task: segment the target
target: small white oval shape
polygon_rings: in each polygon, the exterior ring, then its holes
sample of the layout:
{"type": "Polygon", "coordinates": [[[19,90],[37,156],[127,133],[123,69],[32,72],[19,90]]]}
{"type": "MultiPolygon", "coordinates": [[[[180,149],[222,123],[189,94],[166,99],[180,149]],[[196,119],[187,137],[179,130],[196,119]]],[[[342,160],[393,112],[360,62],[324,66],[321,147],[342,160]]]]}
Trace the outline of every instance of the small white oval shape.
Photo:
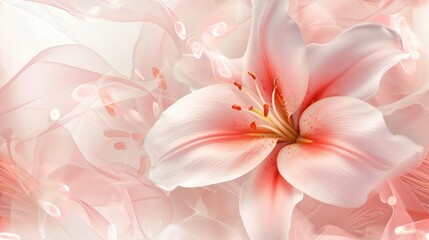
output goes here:
{"type": "Polygon", "coordinates": [[[186,29],[184,25],[181,21],[177,21],[175,24],[175,28],[176,34],[177,34],[179,38],[184,39],[186,38],[186,29]]]}
{"type": "Polygon", "coordinates": [[[21,237],[18,235],[13,233],[5,232],[0,232],[0,240],[21,240],[21,237]]]}
{"type": "Polygon", "coordinates": [[[39,200],[39,204],[42,209],[51,216],[55,218],[59,218],[61,216],[61,212],[59,208],[54,204],[50,202],[43,200],[39,200]]]}

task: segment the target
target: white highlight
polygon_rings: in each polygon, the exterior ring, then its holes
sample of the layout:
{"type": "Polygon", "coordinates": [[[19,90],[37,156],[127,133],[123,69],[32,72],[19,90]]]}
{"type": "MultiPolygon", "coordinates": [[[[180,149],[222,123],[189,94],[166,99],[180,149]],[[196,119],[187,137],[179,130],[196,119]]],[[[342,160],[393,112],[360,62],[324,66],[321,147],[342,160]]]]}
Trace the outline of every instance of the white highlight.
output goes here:
{"type": "Polygon", "coordinates": [[[387,201],[387,202],[390,206],[394,206],[397,202],[397,198],[394,196],[390,196],[387,201]]]}
{"type": "Polygon", "coordinates": [[[216,63],[218,70],[219,74],[223,77],[227,78],[228,79],[232,77],[232,73],[230,69],[226,64],[224,58],[225,57],[220,57],[216,59],[216,63]]]}
{"type": "Polygon", "coordinates": [[[6,0],[5,2],[9,4],[18,4],[22,2],[22,0],[6,0]]]}
{"type": "Polygon", "coordinates": [[[175,24],[175,28],[176,34],[177,34],[179,38],[184,39],[186,38],[187,32],[186,34],[186,29],[183,23],[179,21],[178,20],[175,24]]]}
{"type": "Polygon", "coordinates": [[[78,86],[73,90],[72,94],[72,98],[76,101],[80,102],[82,101],[89,96],[94,93],[97,89],[93,84],[85,83],[87,84],[82,84],[78,86]]]}
{"type": "Polygon", "coordinates": [[[144,76],[141,74],[139,70],[135,69],[134,68],[134,72],[137,76],[138,77],[142,80],[145,80],[144,76]]]}
{"type": "Polygon", "coordinates": [[[107,230],[108,234],[108,239],[111,240],[117,240],[118,238],[117,229],[115,225],[113,224],[109,225],[109,226],[107,230]]]}
{"type": "Polygon", "coordinates": [[[396,233],[394,234],[401,235],[406,233],[404,226],[403,228],[403,226],[400,226],[396,227],[394,231],[396,233]]]}
{"type": "Polygon", "coordinates": [[[60,119],[61,117],[61,113],[59,109],[54,108],[54,109],[51,110],[49,116],[52,121],[56,121],[60,119]]]}
{"type": "Polygon", "coordinates": [[[201,43],[192,38],[190,38],[187,42],[188,47],[190,48],[193,54],[193,55],[196,59],[200,59],[202,55],[203,51],[203,47],[201,43]]]}
{"type": "Polygon", "coordinates": [[[70,187],[69,186],[65,184],[61,184],[60,189],[59,187],[58,191],[65,192],[70,192],[70,187]]]}
{"type": "Polygon", "coordinates": [[[119,0],[106,0],[110,3],[111,7],[116,8],[117,8],[121,7],[121,4],[117,1],[119,0]]]}
{"type": "Polygon", "coordinates": [[[160,114],[160,108],[158,103],[157,102],[153,102],[152,108],[153,112],[155,118],[158,118],[160,114]]]}
{"type": "Polygon", "coordinates": [[[130,109],[128,112],[128,113],[132,120],[136,121],[137,122],[141,123],[143,122],[143,118],[139,112],[134,109],[130,109]]]}
{"type": "Polygon", "coordinates": [[[18,235],[13,233],[5,232],[0,232],[0,240],[21,240],[22,238],[18,235]]]}
{"type": "Polygon", "coordinates": [[[96,6],[91,7],[89,10],[88,8],[88,13],[91,15],[95,15],[99,14],[100,10],[100,7],[96,6]]]}
{"type": "Polygon", "coordinates": [[[39,200],[39,204],[42,209],[51,216],[55,218],[59,218],[61,216],[61,212],[59,208],[57,206],[50,202],[43,200],[39,200]]]}
{"type": "Polygon", "coordinates": [[[202,47],[200,43],[199,42],[196,42],[192,43],[192,48],[194,55],[197,59],[201,58],[202,54],[202,47]]]}
{"type": "Polygon", "coordinates": [[[227,26],[228,25],[224,22],[219,22],[219,23],[215,25],[211,32],[213,36],[217,37],[222,35],[226,32],[227,26]]]}
{"type": "Polygon", "coordinates": [[[165,228],[159,238],[161,240],[165,240],[180,239],[183,231],[180,227],[174,224],[170,224],[165,228]]]}
{"type": "Polygon", "coordinates": [[[407,226],[410,226],[410,224],[406,224],[408,225],[400,226],[396,227],[394,231],[395,234],[400,235],[405,235],[417,232],[417,231],[418,230],[413,227],[411,228],[407,226]]]}
{"type": "Polygon", "coordinates": [[[420,57],[420,53],[417,51],[416,51],[411,54],[411,58],[414,60],[418,60],[420,57]]]}

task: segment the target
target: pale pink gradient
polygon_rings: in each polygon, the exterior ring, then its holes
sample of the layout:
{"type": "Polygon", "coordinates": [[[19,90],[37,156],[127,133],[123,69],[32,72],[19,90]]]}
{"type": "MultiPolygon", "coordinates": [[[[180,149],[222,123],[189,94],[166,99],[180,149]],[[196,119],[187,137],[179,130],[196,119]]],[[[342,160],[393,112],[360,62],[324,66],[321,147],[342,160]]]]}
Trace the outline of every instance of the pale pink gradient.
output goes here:
{"type": "Polygon", "coordinates": [[[0,63],[0,239],[214,239],[339,239],[386,240],[425,239],[429,237],[428,194],[428,81],[427,1],[401,0],[351,0],[346,2],[279,0],[163,0],[52,1],[48,0],[21,1],[6,0],[0,4],[1,24],[0,63]],[[78,20],[83,29],[73,29],[72,19],[78,20]],[[12,20],[22,18],[22,24],[12,20]]]}

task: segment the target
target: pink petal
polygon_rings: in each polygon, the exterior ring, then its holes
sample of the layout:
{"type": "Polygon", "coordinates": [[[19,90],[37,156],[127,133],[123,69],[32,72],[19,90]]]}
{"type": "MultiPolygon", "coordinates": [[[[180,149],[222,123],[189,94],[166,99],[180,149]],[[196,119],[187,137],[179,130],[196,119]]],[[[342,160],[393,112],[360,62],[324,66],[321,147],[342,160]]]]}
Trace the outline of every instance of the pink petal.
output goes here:
{"type": "MultiPolygon", "coordinates": [[[[251,70],[257,75],[257,82],[262,88],[265,99],[271,99],[272,92],[274,88],[274,84],[276,77],[282,93],[286,108],[289,114],[293,113],[300,105],[305,95],[307,88],[307,81],[308,77],[305,50],[300,32],[297,26],[287,15],[288,7],[288,1],[277,0],[273,1],[255,0],[253,3],[253,19],[248,48],[247,63],[244,68],[244,72],[251,70]]],[[[253,86],[254,83],[250,82],[249,86],[253,86]]],[[[245,79],[249,79],[247,75],[245,79]]]]}
{"type": "Polygon", "coordinates": [[[200,60],[191,55],[182,55],[181,59],[176,62],[174,69],[174,76],[177,80],[186,84],[192,89],[196,89],[215,84],[236,82],[236,79],[240,79],[242,74],[242,63],[241,59],[235,60],[228,59],[218,54],[210,52],[205,55],[203,55],[200,60]]]}
{"type": "Polygon", "coordinates": [[[429,130],[428,126],[429,122],[429,110],[428,106],[429,100],[429,92],[425,92],[420,94],[409,95],[401,100],[382,107],[380,109],[385,116],[386,124],[393,133],[405,135],[417,143],[425,147],[426,149],[429,148],[429,137],[428,139],[429,130]]]}
{"type": "Polygon", "coordinates": [[[367,20],[375,16],[385,14],[392,14],[396,13],[400,11],[407,6],[408,1],[398,0],[400,1],[390,0],[352,0],[347,3],[345,2],[339,2],[336,4],[332,4],[327,0],[323,0],[321,1],[317,1],[321,6],[339,21],[345,25],[358,24],[359,22],[367,20]]]}
{"type": "Polygon", "coordinates": [[[195,214],[187,218],[182,219],[173,224],[167,226],[158,239],[190,240],[194,240],[203,238],[207,240],[230,239],[238,239],[233,237],[235,233],[231,231],[228,226],[219,222],[214,219],[196,214],[195,214]]]}
{"type": "Polygon", "coordinates": [[[158,26],[148,23],[143,23],[141,29],[139,38],[135,45],[134,54],[134,72],[137,76],[134,77],[137,78],[154,79],[152,68],[156,67],[160,69],[160,70],[164,70],[164,65],[173,59],[174,61],[180,57],[180,52],[172,38],[168,34],[164,29],[158,26]],[[143,55],[142,52],[148,53],[143,55]]]}
{"type": "MultiPolygon", "coordinates": [[[[374,96],[367,100],[371,105],[378,106],[383,106],[380,108],[389,108],[396,107],[399,109],[405,107],[395,102],[399,101],[404,100],[409,96],[418,93],[422,90],[428,88],[428,81],[427,77],[429,73],[429,69],[425,66],[429,66],[429,57],[425,54],[421,54],[419,59],[415,60],[416,70],[413,74],[407,74],[404,70],[401,64],[397,65],[391,69],[384,75],[382,80],[380,83],[380,87],[377,92],[374,96]]],[[[420,52],[422,53],[425,51],[421,47],[420,52]]],[[[414,60],[410,58],[407,60],[414,60]]]]}
{"type": "MultiPolygon", "coordinates": [[[[116,102],[143,96],[150,96],[147,90],[140,85],[119,77],[120,75],[113,70],[101,57],[89,49],[76,45],[66,45],[48,49],[40,53],[0,89],[0,132],[3,139],[26,139],[35,136],[69,122],[94,109],[100,108],[100,111],[109,112],[110,118],[117,113],[115,107],[116,102]]],[[[155,100],[152,96],[150,104],[155,100]]]]}
{"type": "Polygon", "coordinates": [[[98,56],[88,49],[79,46],[71,45],[67,45],[59,47],[53,48],[44,51],[38,55],[19,72],[6,84],[0,90],[0,106],[1,130],[10,129],[13,135],[20,138],[27,137],[38,130],[45,129],[50,125],[54,125],[60,119],[80,103],[74,100],[73,91],[80,86],[85,84],[89,85],[93,84],[104,75],[93,72],[85,71],[85,69],[78,69],[88,67],[95,71],[99,70],[105,72],[108,68],[105,63],[98,56]],[[32,119],[32,121],[27,121],[27,119],[32,119]],[[85,60],[80,59],[84,57],[85,60]]]}
{"type": "MultiPolygon", "coordinates": [[[[140,161],[144,155],[142,146],[147,131],[154,123],[158,116],[152,109],[157,103],[153,96],[148,95],[140,97],[129,97],[131,99],[115,102],[114,108],[117,114],[113,116],[103,108],[97,108],[86,111],[85,115],[74,120],[68,123],[67,127],[75,139],[77,145],[87,161],[96,165],[100,165],[100,162],[107,163],[122,163],[138,169],[142,166],[140,161]]],[[[112,89],[115,93],[118,89],[112,89]]]]}
{"type": "Polygon", "coordinates": [[[395,136],[386,127],[381,113],[368,104],[357,99],[346,97],[331,97],[318,101],[305,110],[300,119],[299,123],[301,137],[313,142],[298,142],[287,146],[279,153],[278,164],[282,176],[295,187],[314,198],[326,203],[347,207],[358,206],[365,202],[368,194],[372,190],[387,177],[406,166],[415,166],[422,157],[422,148],[403,136],[395,136]]]}
{"type": "Polygon", "coordinates": [[[292,214],[295,206],[302,198],[303,194],[294,188],[288,183],[284,179],[278,171],[276,161],[277,155],[280,148],[276,149],[270,155],[261,167],[253,173],[252,177],[244,184],[240,196],[240,213],[242,217],[244,225],[251,239],[287,239],[288,237],[292,214]]]}
{"type": "Polygon", "coordinates": [[[427,221],[429,218],[428,208],[429,194],[429,160],[427,156],[419,167],[411,170],[405,174],[396,178],[390,179],[388,183],[379,188],[380,195],[384,201],[390,203],[393,209],[393,214],[389,222],[384,231],[385,239],[394,239],[393,236],[397,236],[399,231],[401,235],[406,235],[414,233],[417,230],[427,230],[427,228],[420,229],[422,221],[427,221]],[[416,225],[413,224],[415,220],[416,225]]]}
{"type": "Polygon", "coordinates": [[[397,13],[407,6],[409,1],[382,0],[382,1],[353,0],[337,2],[334,5],[330,0],[308,1],[296,0],[291,2],[291,6],[289,11],[293,19],[295,19],[299,25],[304,37],[306,43],[324,43],[331,40],[345,29],[357,24],[372,21],[378,17],[397,13]]]}
{"type": "Polygon", "coordinates": [[[330,96],[351,96],[362,99],[366,99],[372,96],[377,91],[381,78],[385,72],[406,56],[402,47],[400,37],[393,31],[378,25],[360,25],[350,29],[329,43],[324,45],[318,45],[314,44],[307,47],[309,62],[310,79],[308,93],[306,97],[306,106],[312,102],[319,99],[330,96]]]}
{"type": "Polygon", "coordinates": [[[169,198],[174,205],[174,215],[176,220],[187,218],[196,213],[213,218],[214,219],[227,225],[236,232],[243,228],[240,214],[239,213],[239,195],[242,183],[241,184],[242,177],[233,181],[229,181],[224,183],[216,184],[205,187],[195,188],[185,188],[177,187],[174,191],[169,193],[169,198]]]}
{"type": "Polygon", "coordinates": [[[173,74],[173,69],[177,61],[181,58],[180,49],[166,31],[158,26],[148,23],[144,23],[134,50],[133,69],[134,67],[133,77],[147,83],[151,82],[155,83],[155,89],[157,89],[161,96],[169,96],[163,98],[164,105],[169,106],[177,99],[189,93],[189,88],[184,84],[176,80],[178,79],[173,74]],[[147,54],[142,54],[143,51],[147,54]]]}
{"type": "Polygon", "coordinates": [[[410,189],[399,179],[395,179],[382,186],[382,192],[380,192],[380,198],[385,202],[390,203],[392,207],[392,215],[390,218],[383,231],[382,240],[400,239],[422,239],[420,238],[408,238],[411,234],[416,232],[410,231],[403,231],[407,229],[403,226],[412,225],[409,223],[413,223],[413,219],[409,213],[415,214],[418,213],[424,216],[426,211],[422,207],[418,201],[416,201],[416,197],[410,189]],[[416,210],[420,208],[424,212],[420,212],[419,210],[416,210]],[[406,238],[404,236],[404,235],[408,237],[406,238]]]}
{"type": "MultiPolygon", "coordinates": [[[[300,27],[302,34],[304,42],[309,44],[312,43],[326,43],[334,38],[345,29],[337,23],[333,17],[324,7],[319,4],[322,1],[313,1],[311,0],[307,1],[297,0],[295,1],[290,1],[289,13],[292,19],[294,19],[300,27]],[[326,23],[324,25],[319,23],[326,23]]],[[[339,4],[333,4],[336,6],[340,5],[339,4]]],[[[347,2],[346,4],[351,2],[347,2]]]]}
{"type": "Polygon", "coordinates": [[[372,193],[369,197],[367,202],[358,208],[343,208],[320,202],[307,196],[297,204],[293,215],[293,219],[290,232],[291,238],[295,240],[306,239],[333,239],[328,236],[344,237],[346,239],[380,239],[382,233],[381,229],[384,229],[389,220],[392,215],[392,210],[390,205],[381,201],[378,194],[372,193]]]}
{"type": "MultiPolygon", "coordinates": [[[[118,239],[128,239],[132,233],[131,229],[136,225],[135,234],[142,232],[151,238],[162,230],[167,225],[172,221],[172,211],[171,204],[164,192],[157,188],[147,180],[143,178],[136,179],[134,173],[132,176],[126,175],[133,171],[126,171],[120,170],[123,174],[119,177],[112,177],[101,172],[97,172],[94,168],[82,168],[75,165],[69,165],[60,169],[50,176],[49,180],[54,183],[59,183],[66,187],[64,191],[68,196],[70,200],[74,201],[77,205],[69,205],[61,208],[64,215],[68,219],[62,219],[59,223],[64,230],[71,231],[70,235],[74,236],[79,233],[72,232],[73,228],[73,218],[82,219],[88,219],[87,223],[88,227],[99,233],[102,237],[107,239],[108,228],[114,228],[114,233],[118,234],[118,239]],[[62,221],[69,219],[71,221],[62,221]],[[140,227],[140,231],[136,228],[140,227]]],[[[83,160],[81,155],[73,154],[75,159],[83,160]]],[[[47,195],[53,196],[57,199],[56,195],[47,195]]],[[[75,160],[75,164],[80,161],[75,160]]],[[[123,166],[118,165],[117,168],[123,166]]]]}
{"type": "Polygon", "coordinates": [[[178,101],[164,112],[154,126],[146,135],[145,148],[152,162],[153,168],[150,173],[151,180],[165,188],[173,188],[179,185],[187,187],[201,186],[230,180],[238,177],[248,172],[261,162],[269,154],[276,144],[276,140],[272,138],[264,138],[247,135],[251,132],[250,124],[257,118],[250,114],[246,114],[244,110],[248,105],[244,94],[231,84],[226,85],[215,85],[204,88],[188,95],[178,101]],[[233,103],[243,107],[242,112],[232,109],[233,103]]]}
{"type": "MultiPolygon", "coordinates": [[[[28,12],[29,8],[24,10],[10,4],[4,2],[1,6],[0,13],[1,19],[0,28],[3,36],[0,41],[0,55],[2,59],[2,65],[4,64],[11,77],[17,72],[36,55],[42,51],[53,46],[72,43],[71,39],[67,37],[60,31],[37,16],[28,12]],[[22,24],[15,24],[19,22],[22,24]],[[38,27],[34,27],[36,24],[38,27]]],[[[34,5],[34,3],[28,3],[34,5]]]]}
{"type": "Polygon", "coordinates": [[[33,2],[38,2],[62,9],[78,17],[94,17],[123,22],[144,21],[154,23],[161,26],[169,32],[172,37],[177,36],[174,33],[174,24],[177,20],[175,16],[167,6],[162,1],[142,0],[127,0],[109,1],[87,0],[79,0],[70,2],[66,0],[53,1],[47,0],[33,0],[33,2]]]}
{"type": "Polygon", "coordinates": [[[243,56],[247,46],[247,42],[250,30],[251,9],[249,5],[249,1],[236,0],[224,1],[204,1],[180,0],[171,5],[172,10],[183,23],[186,28],[189,38],[187,42],[192,39],[197,39],[205,48],[214,50],[216,52],[229,58],[238,58],[243,56]]]}
{"type": "Polygon", "coordinates": [[[224,81],[220,81],[219,82],[220,78],[215,78],[212,67],[211,61],[207,55],[202,55],[201,59],[197,59],[192,55],[183,55],[176,63],[174,69],[174,75],[177,79],[177,80],[186,84],[192,89],[198,89],[202,87],[207,86],[218,83],[227,83],[224,81]]]}

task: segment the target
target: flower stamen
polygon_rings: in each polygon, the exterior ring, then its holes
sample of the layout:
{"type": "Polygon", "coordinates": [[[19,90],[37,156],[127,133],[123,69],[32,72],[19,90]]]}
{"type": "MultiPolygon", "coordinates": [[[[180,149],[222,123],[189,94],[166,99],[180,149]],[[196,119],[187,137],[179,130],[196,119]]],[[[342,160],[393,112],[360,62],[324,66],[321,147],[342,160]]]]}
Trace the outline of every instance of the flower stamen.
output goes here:
{"type": "Polygon", "coordinates": [[[263,98],[260,90],[258,85],[256,81],[257,79],[257,78],[256,74],[249,70],[248,73],[253,79],[254,81],[255,79],[255,86],[256,90],[261,102],[263,103],[265,102],[264,98],[263,98]]]}
{"type": "Polygon", "coordinates": [[[241,111],[241,107],[239,105],[235,104],[233,104],[232,107],[232,109],[239,111],[241,111]]]}
{"type": "Polygon", "coordinates": [[[291,137],[286,135],[282,132],[275,128],[271,126],[265,125],[257,125],[257,127],[261,129],[265,129],[273,132],[279,136],[281,140],[282,139],[287,141],[291,141],[291,137]]]}
{"type": "Polygon", "coordinates": [[[255,122],[251,122],[250,127],[252,130],[256,130],[257,128],[256,123],[255,122]]]}
{"type": "Polygon", "coordinates": [[[269,106],[266,102],[263,106],[264,110],[264,117],[267,117],[269,113],[269,106]]]}
{"type": "Polygon", "coordinates": [[[280,101],[282,101],[281,99],[277,93],[277,81],[278,83],[277,77],[274,82],[275,83],[274,88],[272,94],[272,104],[273,112],[275,116],[283,126],[284,127],[290,131],[293,135],[297,135],[297,134],[296,130],[283,120],[283,119],[280,114],[277,110],[276,101],[276,95],[278,100],[280,98],[280,101]]]}
{"type": "Polygon", "coordinates": [[[159,79],[159,81],[158,85],[160,89],[165,90],[167,89],[167,83],[165,79],[163,74],[161,72],[159,68],[155,67],[152,68],[152,73],[155,78],[159,79]]]}
{"type": "Polygon", "coordinates": [[[305,143],[312,143],[313,141],[314,140],[303,138],[305,137],[299,136],[298,136],[296,140],[296,142],[305,143]]]}
{"type": "MultiPolygon", "coordinates": [[[[271,103],[265,100],[261,92],[257,82],[257,75],[249,69],[248,74],[255,82],[254,89],[250,90],[244,86],[239,82],[233,82],[234,86],[244,93],[251,100],[253,104],[244,110],[252,114],[267,124],[258,124],[255,122],[250,122],[250,128],[255,131],[258,129],[258,133],[250,133],[254,135],[266,137],[275,137],[278,141],[287,142],[296,142],[298,138],[301,142],[309,142],[307,139],[299,138],[299,135],[289,121],[289,119],[286,120],[287,114],[285,109],[284,109],[282,97],[278,91],[277,93],[278,81],[277,77],[274,81],[274,88],[271,95],[271,103]],[[277,104],[280,103],[280,109],[277,104]],[[283,110],[283,114],[279,113],[283,110]]],[[[235,104],[231,108],[240,112],[243,109],[239,106],[235,104]]]]}
{"type": "Polygon", "coordinates": [[[249,70],[248,73],[253,79],[253,80],[257,80],[255,79],[257,78],[255,73],[253,71],[249,70]]]}
{"type": "Polygon", "coordinates": [[[234,85],[240,90],[242,90],[242,84],[238,82],[234,82],[234,85]]]}

